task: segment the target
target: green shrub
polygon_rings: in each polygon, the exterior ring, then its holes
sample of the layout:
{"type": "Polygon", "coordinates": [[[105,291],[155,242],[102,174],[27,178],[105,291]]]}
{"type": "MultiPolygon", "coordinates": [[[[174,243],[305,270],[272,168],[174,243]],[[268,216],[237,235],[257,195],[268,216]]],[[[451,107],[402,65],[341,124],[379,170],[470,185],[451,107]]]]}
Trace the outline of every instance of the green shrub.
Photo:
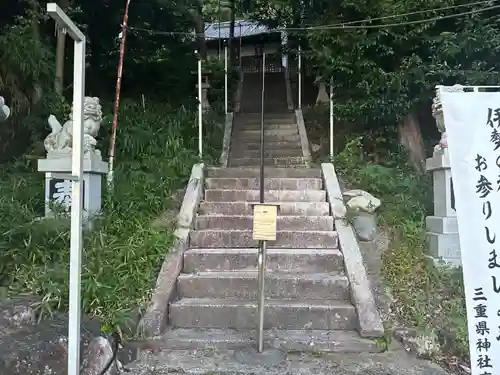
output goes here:
{"type": "MultiPolygon", "coordinates": [[[[93,231],[85,234],[83,255],[82,294],[83,309],[86,313],[100,317],[108,327],[124,323],[126,319],[145,307],[163,259],[174,241],[173,224],[165,229],[152,228],[151,224],[161,213],[174,207],[176,193],[188,180],[192,165],[198,161],[197,139],[198,133],[194,112],[187,109],[171,110],[158,106],[142,107],[132,103],[124,103],[120,111],[117,140],[114,192],[104,192],[103,215],[93,231]]],[[[43,314],[56,310],[67,310],[68,296],[69,248],[70,232],[66,220],[37,220],[43,213],[43,174],[35,172],[30,158],[25,158],[12,167],[0,171],[0,260],[0,283],[8,287],[11,294],[28,293],[42,295],[40,310],[43,314]]],[[[210,162],[218,154],[222,140],[222,123],[208,116],[204,126],[205,161],[210,162]]],[[[100,147],[104,152],[108,143],[106,138],[100,147]]],[[[109,133],[109,124],[103,123],[103,131],[109,133]]]]}
{"type": "Polygon", "coordinates": [[[378,212],[381,224],[392,236],[392,242],[383,259],[383,273],[395,299],[394,310],[405,324],[418,328],[423,331],[433,330],[441,338],[445,353],[468,358],[467,320],[461,270],[437,269],[428,255],[425,234],[425,217],[432,213],[432,188],[430,176],[417,174],[407,164],[408,157],[402,150],[392,153],[379,164],[370,163],[362,148],[362,136],[348,141],[343,149],[335,155],[334,162],[339,174],[349,185],[366,190],[381,199],[382,204],[378,212]]]}

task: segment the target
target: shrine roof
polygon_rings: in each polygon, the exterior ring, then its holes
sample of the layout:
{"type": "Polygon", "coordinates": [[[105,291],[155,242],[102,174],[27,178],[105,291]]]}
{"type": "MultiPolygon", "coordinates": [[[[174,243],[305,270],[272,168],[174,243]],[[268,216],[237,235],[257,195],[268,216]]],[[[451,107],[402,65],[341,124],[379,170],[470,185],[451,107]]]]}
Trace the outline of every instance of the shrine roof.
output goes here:
{"type": "MultiPolygon", "coordinates": [[[[272,32],[268,27],[259,23],[255,21],[245,20],[237,20],[235,23],[234,37],[237,38],[265,34],[272,32]]],[[[205,23],[205,38],[210,39],[229,39],[230,21],[219,23],[218,22],[210,23],[205,23]]]]}

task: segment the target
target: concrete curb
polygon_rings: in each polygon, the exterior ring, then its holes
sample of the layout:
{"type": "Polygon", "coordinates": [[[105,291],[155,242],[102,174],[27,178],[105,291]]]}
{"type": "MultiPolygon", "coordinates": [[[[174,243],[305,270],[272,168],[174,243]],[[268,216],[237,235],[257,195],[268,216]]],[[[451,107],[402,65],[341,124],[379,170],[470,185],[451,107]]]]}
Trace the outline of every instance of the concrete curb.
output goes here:
{"type": "Polygon", "coordinates": [[[327,195],[328,202],[329,202],[331,212],[334,219],[342,219],[346,217],[347,211],[345,204],[344,206],[343,196],[341,190],[335,171],[333,164],[329,163],[321,163],[322,174],[323,180],[327,195]]]}
{"type": "Polygon", "coordinates": [[[294,109],[293,98],[291,89],[290,76],[289,71],[287,66],[284,71],[285,79],[286,93],[287,101],[287,105],[289,110],[293,110],[294,109]]]}
{"type": "Polygon", "coordinates": [[[335,217],[335,228],[338,235],[339,247],[343,254],[347,276],[349,280],[351,291],[351,301],[357,310],[358,318],[358,329],[359,333],[362,337],[369,338],[384,337],[384,327],[372,293],[358,242],[352,226],[346,221],[345,217],[340,217],[339,212],[340,202],[343,207],[342,211],[346,211],[342,198],[338,180],[332,163],[322,163],[321,167],[328,199],[333,213],[335,208],[338,217],[335,217]]]}
{"type": "Polygon", "coordinates": [[[301,109],[295,109],[296,120],[297,124],[299,133],[300,140],[303,156],[306,166],[309,167],[312,161],[312,160],[307,133],[305,128],[305,124],[302,111],[301,109]]]}
{"type": "Polygon", "coordinates": [[[226,168],[228,166],[228,162],[230,149],[230,144],[234,117],[234,113],[227,113],[225,117],[225,125],[223,142],[221,154],[220,159],[220,163],[222,168],[226,168]]]}
{"type": "Polygon", "coordinates": [[[168,306],[171,300],[175,297],[177,277],[181,273],[183,266],[183,254],[188,249],[189,243],[189,235],[194,223],[196,212],[203,195],[204,177],[204,164],[194,164],[178,217],[178,220],[176,233],[177,241],[173,248],[167,253],[157,278],[156,285],[149,304],[138,325],[137,333],[139,337],[145,338],[158,336],[163,333],[168,323],[168,306]]]}
{"type": "Polygon", "coordinates": [[[236,113],[240,112],[241,103],[241,99],[243,87],[243,84],[244,74],[241,70],[240,75],[240,77],[235,94],[234,103],[234,110],[232,110],[236,113]]]}

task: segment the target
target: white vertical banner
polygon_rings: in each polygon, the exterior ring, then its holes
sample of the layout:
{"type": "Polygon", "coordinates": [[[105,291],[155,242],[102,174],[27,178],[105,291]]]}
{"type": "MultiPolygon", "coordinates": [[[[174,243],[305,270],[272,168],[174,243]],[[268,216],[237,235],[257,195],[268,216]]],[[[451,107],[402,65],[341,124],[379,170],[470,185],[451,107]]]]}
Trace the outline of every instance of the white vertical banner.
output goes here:
{"type": "Polygon", "coordinates": [[[447,138],[458,224],[466,302],[472,375],[500,375],[500,181],[500,92],[457,92],[447,92],[447,87],[441,87],[440,92],[447,138]]]}

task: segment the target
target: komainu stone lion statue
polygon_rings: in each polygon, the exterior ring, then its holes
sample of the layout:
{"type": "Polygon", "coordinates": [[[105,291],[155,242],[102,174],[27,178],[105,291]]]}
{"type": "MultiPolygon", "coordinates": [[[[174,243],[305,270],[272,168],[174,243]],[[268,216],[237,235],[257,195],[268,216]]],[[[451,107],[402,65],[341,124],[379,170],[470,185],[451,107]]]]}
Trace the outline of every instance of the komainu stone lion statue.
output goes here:
{"type": "MultiPolygon", "coordinates": [[[[440,141],[434,148],[434,152],[438,152],[448,148],[447,141],[446,129],[445,125],[442,105],[440,93],[440,86],[436,86],[436,94],[433,99],[432,108],[432,114],[436,121],[437,128],[441,133],[441,137],[440,141]]],[[[453,87],[448,89],[449,92],[459,92],[463,91],[463,86],[459,84],[455,84],[453,87]]]]}
{"type": "Polygon", "coordinates": [[[10,115],[10,109],[5,103],[4,97],[0,96],[0,121],[5,121],[10,115]]]}
{"type": "MultiPolygon", "coordinates": [[[[53,131],[44,139],[44,145],[49,157],[57,157],[66,156],[72,152],[72,142],[73,122],[71,113],[68,120],[62,125],[54,115],[50,115],[47,122],[53,131]]],[[[95,148],[97,142],[95,138],[98,134],[102,120],[102,109],[98,97],[84,97],[83,119],[84,145],[83,150],[84,154],[93,153],[100,157],[100,151],[95,148]]]]}

